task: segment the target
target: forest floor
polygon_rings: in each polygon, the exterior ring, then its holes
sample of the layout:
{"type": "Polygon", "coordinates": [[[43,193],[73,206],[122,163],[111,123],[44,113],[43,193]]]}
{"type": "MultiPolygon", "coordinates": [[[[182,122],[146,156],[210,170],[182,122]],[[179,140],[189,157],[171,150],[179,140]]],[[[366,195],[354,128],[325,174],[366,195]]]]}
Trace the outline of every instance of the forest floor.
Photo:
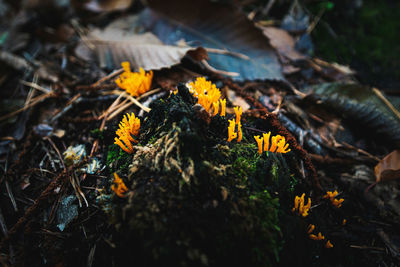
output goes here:
{"type": "Polygon", "coordinates": [[[399,25],[390,20],[400,9],[389,12],[391,0],[375,6],[371,2],[333,5],[328,1],[313,2],[237,1],[217,3],[200,0],[187,2],[152,0],[147,7],[139,1],[0,1],[0,167],[0,263],[5,266],[118,266],[126,263],[142,265],[216,266],[221,264],[279,266],[400,266],[400,101],[398,89],[398,46],[392,45],[393,31],[399,25]],[[135,72],[142,67],[151,78],[145,93],[131,94],[117,83],[126,72],[120,65],[127,60],[135,72]],[[133,113],[140,119],[140,131],[134,135],[133,148],[115,145],[116,132],[124,115],[133,113]],[[204,77],[218,88],[221,95],[216,107],[207,108],[191,90],[197,77],[204,77]],[[260,151],[255,137],[268,133],[284,138],[291,152],[260,151]],[[383,35],[388,36],[388,44],[382,45],[377,28],[365,29],[365,24],[380,18],[388,23],[383,35]],[[307,215],[296,208],[296,200],[304,193],[311,205],[307,215]],[[350,30],[332,22],[339,18],[348,21],[353,16],[360,19],[350,30]],[[236,139],[228,141],[228,129],[235,118],[236,139]],[[374,33],[364,48],[359,44],[367,32],[374,33]],[[345,49],[347,37],[354,34],[360,41],[349,41],[350,51],[345,49]],[[222,99],[226,99],[226,115],[222,113],[222,99]],[[394,56],[388,57],[384,49],[392,51],[394,56]],[[376,47],[370,59],[364,57],[376,47]],[[243,112],[238,120],[238,106],[243,112]],[[244,139],[239,140],[239,128],[244,139]]]}

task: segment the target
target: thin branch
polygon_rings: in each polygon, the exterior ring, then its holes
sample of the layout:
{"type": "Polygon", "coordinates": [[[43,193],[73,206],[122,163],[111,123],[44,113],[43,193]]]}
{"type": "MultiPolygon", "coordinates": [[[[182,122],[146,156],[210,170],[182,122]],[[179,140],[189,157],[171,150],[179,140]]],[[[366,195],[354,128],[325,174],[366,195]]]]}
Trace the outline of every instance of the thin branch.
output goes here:
{"type": "Polygon", "coordinates": [[[208,70],[214,73],[228,76],[235,77],[240,76],[240,74],[236,72],[229,72],[221,70],[216,69],[210,65],[209,64],[206,60],[202,59],[201,62],[207,70],[208,70]]]}
{"type": "Polygon", "coordinates": [[[20,80],[21,84],[25,85],[38,90],[45,93],[49,93],[51,90],[46,89],[35,83],[29,82],[22,80],[20,80]]]}
{"type": "Polygon", "coordinates": [[[122,73],[123,73],[124,69],[122,68],[120,69],[114,70],[113,72],[102,78],[98,81],[95,83],[91,85],[89,86],[93,88],[100,86],[99,85],[102,83],[122,73]]]}
{"type": "Polygon", "coordinates": [[[379,89],[375,88],[373,88],[373,91],[381,101],[383,101],[388,107],[396,116],[396,117],[400,119],[400,113],[391,103],[381,92],[379,89]]]}
{"type": "Polygon", "coordinates": [[[229,51],[224,49],[209,48],[205,48],[206,51],[210,53],[219,54],[228,55],[236,57],[247,60],[251,60],[250,59],[247,55],[241,53],[229,51]]]}
{"type": "Polygon", "coordinates": [[[29,108],[34,106],[47,98],[52,96],[54,95],[53,92],[50,92],[33,98],[31,102],[23,107],[15,111],[0,117],[0,121],[10,118],[20,113],[29,108]]]}

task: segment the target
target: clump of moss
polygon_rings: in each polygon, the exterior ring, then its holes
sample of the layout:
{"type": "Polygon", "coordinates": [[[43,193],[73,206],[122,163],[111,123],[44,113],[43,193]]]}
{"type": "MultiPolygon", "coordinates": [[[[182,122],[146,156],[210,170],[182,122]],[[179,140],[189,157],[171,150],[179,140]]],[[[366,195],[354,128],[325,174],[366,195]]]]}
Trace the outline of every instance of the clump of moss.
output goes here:
{"type": "Polygon", "coordinates": [[[105,140],[104,139],[103,131],[98,128],[92,130],[91,129],[90,134],[93,138],[97,138],[101,140],[105,140]]]}
{"type": "Polygon", "coordinates": [[[119,147],[117,145],[113,144],[108,147],[106,163],[106,166],[109,168],[110,174],[116,172],[127,175],[128,174],[129,164],[131,163],[132,157],[131,155],[125,152],[119,147]]]}
{"type": "MultiPolygon", "coordinates": [[[[268,266],[275,265],[282,245],[279,223],[279,199],[269,193],[279,189],[281,176],[286,175],[284,159],[265,155],[259,157],[255,144],[245,142],[252,139],[248,136],[240,143],[226,143],[228,119],[218,116],[209,119],[203,110],[195,105],[192,97],[180,86],[178,95],[173,95],[152,105],[152,111],[144,119],[139,142],[143,146],[137,147],[130,165],[128,178],[130,190],[126,199],[115,201],[111,220],[115,227],[112,241],[116,248],[113,259],[117,264],[130,261],[140,265],[166,265],[181,266],[204,265],[220,265],[224,264],[268,266]]],[[[110,148],[107,161],[113,171],[123,167],[123,159],[119,159],[115,150],[110,148]]]]}

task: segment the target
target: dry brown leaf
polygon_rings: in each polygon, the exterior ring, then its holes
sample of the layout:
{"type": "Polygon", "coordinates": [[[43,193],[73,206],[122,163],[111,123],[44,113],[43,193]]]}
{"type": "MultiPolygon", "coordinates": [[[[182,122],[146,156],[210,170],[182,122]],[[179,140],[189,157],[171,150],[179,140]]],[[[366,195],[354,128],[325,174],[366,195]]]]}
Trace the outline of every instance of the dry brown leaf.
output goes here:
{"type": "Polygon", "coordinates": [[[172,66],[178,64],[187,53],[195,59],[203,59],[207,57],[207,53],[203,48],[181,47],[169,45],[164,45],[156,36],[151,33],[137,34],[128,32],[119,28],[109,27],[104,30],[95,29],[87,35],[75,51],[77,55],[86,60],[90,60],[93,55],[89,50],[85,43],[89,43],[94,48],[93,51],[101,67],[116,68],[120,67],[121,62],[126,61],[130,61],[136,71],[141,67],[146,70],[156,70],[172,66]]]}
{"type": "Polygon", "coordinates": [[[264,27],[262,28],[264,35],[266,35],[270,40],[270,42],[273,47],[278,51],[280,55],[285,57],[289,59],[290,60],[295,60],[304,59],[307,57],[295,50],[295,41],[293,37],[286,31],[285,30],[274,27],[264,27]]]}
{"type": "Polygon", "coordinates": [[[236,94],[235,91],[229,89],[228,92],[228,98],[231,102],[233,106],[238,106],[242,107],[242,111],[245,112],[250,109],[250,105],[248,104],[246,100],[236,94]]]}
{"type": "Polygon", "coordinates": [[[390,180],[394,180],[400,178],[400,150],[395,150],[386,156],[376,165],[374,170],[377,182],[381,182],[390,180]]]}

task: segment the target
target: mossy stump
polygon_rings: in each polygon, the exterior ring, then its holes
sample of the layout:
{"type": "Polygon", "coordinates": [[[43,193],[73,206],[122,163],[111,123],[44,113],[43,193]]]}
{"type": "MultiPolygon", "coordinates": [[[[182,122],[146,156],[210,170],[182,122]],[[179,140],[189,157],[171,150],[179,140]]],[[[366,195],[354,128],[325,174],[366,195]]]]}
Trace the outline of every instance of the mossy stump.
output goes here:
{"type": "MultiPolygon", "coordinates": [[[[119,264],[127,262],[137,263],[141,266],[188,266],[205,265],[214,266],[224,264],[239,266],[258,265],[267,266],[276,265],[283,242],[279,219],[281,213],[289,210],[289,198],[297,181],[296,176],[290,169],[290,162],[294,162],[294,156],[290,153],[283,155],[271,153],[259,155],[253,137],[254,133],[245,128],[243,140],[239,143],[235,141],[227,142],[227,118],[218,116],[210,117],[195,101],[185,87],[180,87],[178,94],[154,103],[151,111],[143,120],[139,142],[135,149],[127,175],[123,178],[130,191],[123,200],[114,195],[111,205],[110,221],[114,228],[111,242],[115,245],[113,261],[119,264]]],[[[249,118],[244,125],[256,126],[257,122],[249,118]]],[[[124,174],[125,170],[119,170],[118,164],[114,164],[113,170],[124,174]]],[[[125,163],[119,166],[126,169],[125,163]]],[[[113,163],[110,156],[109,165],[113,163]]]]}

